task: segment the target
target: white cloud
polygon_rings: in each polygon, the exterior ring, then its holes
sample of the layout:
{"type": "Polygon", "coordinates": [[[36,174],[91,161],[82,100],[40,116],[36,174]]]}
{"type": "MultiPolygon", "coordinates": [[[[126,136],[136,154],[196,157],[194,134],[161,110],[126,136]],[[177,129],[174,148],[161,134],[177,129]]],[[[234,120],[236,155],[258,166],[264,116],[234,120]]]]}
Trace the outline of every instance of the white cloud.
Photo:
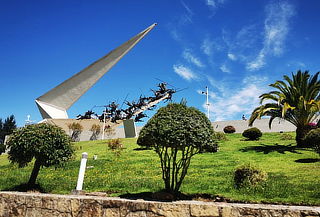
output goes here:
{"type": "Polygon", "coordinates": [[[227,73],[231,73],[230,69],[224,64],[222,66],[221,64],[220,70],[223,72],[227,73]]]}
{"type": "Polygon", "coordinates": [[[204,67],[204,65],[200,60],[200,59],[196,57],[192,54],[190,50],[186,49],[185,49],[182,55],[183,55],[183,58],[189,62],[199,67],[204,67]]]}
{"type": "Polygon", "coordinates": [[[195,79],[197,78],[197,75],[193,72],[192,71],[192,70],[182,65],[174,65],[173,68],[175,72],[176,73],[184,79],[188,81],[192,81],[190,80],[195,79]]]}
{"type": "Polygon", "coordinates": [[[205,0],[207,6],[212,7],[210,8],[215,8],[220,4],[226,3],[224,2],[227,0],[205,0]]]}
{"type": "Polygon", "coordinates": [[[211,56],[213,52],[213,48],[214,44],[213,41],[212,41],[208,38],[207,38],[203,40],[201,47],[202,52],[208,56],[211,56]]]}
{"type": "Polygon", "coordinates": [[[227,55],[230,60],[236,61],[237,59],[236,55],[231,53],[227,53],[229,54],[227,55]]]}
{"type": "Polygon", "coordinates": [[[292,5],[285,1],[281,1],[283,2],[271,4],[266,7],[266,18],[264,24],[264,39],[263,46],[256,58],[252,61],[247,63],[247,70],[252,71],[257,70],[261,68],[266,64],[266,60],[265,60],[268,55],[279,56],[283,53],[283,49],[284,45],[289,29],[289,20],[294,14],[294,9],[292,5]]]}
{"type": "Polygon", "coordinates": [[[194,13],[193,12],[187,4],[183,1],[181,1],[182,4],[185,9],[189,15],[193,15],[194,13]]]}
{"type": "Polygon", "coordinates": [[[216,2],[213,0],[206,0],[206,4],[211,7],[216,7],[216,2]]]}
{"type": "MultiPolygon", "coordinates": [[[[256,76],[251,76],[243,79],[240,83],[241,87],[239,89],[224,87],[221,89],[228,90],[226,94],[215,94],[215,98],[210,98],[210,116],[213,118],[211,119],[216,121],[221,120],[240,119],[243,114],[250,115],[254,108],[259,105],[259,97],[262,93],[267,92],[268,86],[265,84],[268,78],[264,77],[260,78],[256,76]]],[[[203,105],[203,109],[207,109],[205,103],[203,105]]]]}

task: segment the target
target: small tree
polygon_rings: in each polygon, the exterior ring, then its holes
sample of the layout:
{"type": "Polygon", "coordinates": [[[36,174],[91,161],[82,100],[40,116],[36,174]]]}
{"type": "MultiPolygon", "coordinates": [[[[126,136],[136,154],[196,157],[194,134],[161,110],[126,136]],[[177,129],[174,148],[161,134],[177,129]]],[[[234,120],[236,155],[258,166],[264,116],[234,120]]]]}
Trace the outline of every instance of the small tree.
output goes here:
{"type": "Polygon", "coordinates": [[[82,132],[83,128],[81,124],[79,123],[73,122],[72,124],[68,124],[68,127],[70,131],[70,136],[72,141],[75,142],[79,141],[80,140],[80,136],[82,132]]]}
{"type": "Polygon", "coordinates": [[[162,175],[165,185],[165,190],[170,193],[177,195],[180,187],[189,167],[191,158],[202,151],[204,146],[207,145],[215,146],[213,139],[213,129],[209,120],[203,113],[196,109],[191,107],[188,107],[184,104],[178,104],[172,103],[160,109],[148,122],[142,129],[137,142],[139,145],[152,147],[158,155],[160,159],[162,171],[162,175]]]}
{"type": "Polygon", "coordinates": [[[10,115],[12,116],[7,117],[4,122],[3,122],[1,118],[0,119],[0,154],[4,152],[5,152],[6,148],[6,145],[5,147],[4,143],[6,136],[11,134],[16,128],[16,123],[14,115],[10,115]]]}
{"type": "Polygon", "coordinates": [[[93,124],[90,130],[92,133],[91,138],[90,136],[90,140],[97,140],[98,137],[101,131],[101,128],[99,124],[93,124]]]}
{"type": "Polygon", "coordinates": [[[21,167],[25,166],[32,161],[33,158],[35,158],[34,166],[30,177],[28,183],[29,186],[34,186],[40,169],[42,167],[48,167],[54,165],[58,166],[69,160],[72,156],[74,152],[69,136],[60,128],[56,126],[45,124],[38,124],[36,125],[29,125],[23,128],[16,130],[10,137],[7,143],[9,159],[12,163],[17,163],[21,167]]]}

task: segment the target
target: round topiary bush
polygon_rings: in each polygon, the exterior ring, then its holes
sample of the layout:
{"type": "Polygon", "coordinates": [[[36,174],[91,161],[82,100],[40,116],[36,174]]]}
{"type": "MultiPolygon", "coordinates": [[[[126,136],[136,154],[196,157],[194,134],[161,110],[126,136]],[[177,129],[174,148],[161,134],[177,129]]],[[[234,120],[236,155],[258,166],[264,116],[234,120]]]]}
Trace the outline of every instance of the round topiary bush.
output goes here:
{"type": "Polygon", "coordinates": [[[74,153],[74,149],[71,143],[69,136],[59,127],[52,125],[41,123],[42,124],[29,125],[18,129],[12,133],[6,145],[8,148],[8,156],[9,160],[13,163],[17,163],[19,167],[23,167],[27,166],[30,162],[34,162],[33,169],[28,182],[28,186],[34,186],[39,172],[42,167],[56,166],[60,166],[72,158],[74,153]]]}
{"type": "Polygon", "coordinates": [[[304,140],[306,144],[312,146],[312,147],[315,151],[317,153],[320,155],[320,128],[316,128],[318,129],[314,129],[309,132],[306,136],[304,140]]]}
{"type": "Polygon", "coordinates": [[[262,135],[262,133],[258,128],[254,127],[252,128],[250,128],[246,130],[242,133],[242,137],[243,136],[249,139],[250,140],[258,140],[262,135]]]}
{"type": "Polygon", "coordinates": [[[258,184],[267,180],[267,173],[266,173],[260,169],[249,164],[247,165],[243,165],[237,168],[236,169],[234,173],[234,179],[235,187],[237,188],[246,187],[250,187],[258,185],[258,184]]]}
{"type": "Polygon", "coordinates": [[[236,131],[235,127],[230,125],[229,125],[225,127],[224,127],[223,131],[225,132],[223,133],[235,133],[236,131]]]}
{"type": "Polygon", "coordinates": [[[195,108],[186,106],[185,103],[171,103],[166,106],[159,109],[157,113],[150,119],[140,132],[137,142],[140,146],[151,147],[159,155],[162,172],[162,178],[165,184],[165,191],[177,195],[181,185],[189,167],[191,159],[194,155],[204,152],[206,147],[215,147],[216,143],[213,139],[213,134],[214,132],[210,120],[201,112],[195,108]]]}

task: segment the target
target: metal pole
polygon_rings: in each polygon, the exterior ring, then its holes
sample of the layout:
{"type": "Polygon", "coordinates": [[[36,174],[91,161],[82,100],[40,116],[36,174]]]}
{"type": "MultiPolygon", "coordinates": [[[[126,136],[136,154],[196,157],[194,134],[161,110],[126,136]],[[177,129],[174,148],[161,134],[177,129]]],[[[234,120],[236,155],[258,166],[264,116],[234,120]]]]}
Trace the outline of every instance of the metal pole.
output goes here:
{"type": "Polygon", "coordinates": [[[105,107],[104,116],[103,130],[102,135],[102,139],[103,141],[105,137],[105,133],[106,121],[106,111],[107,107],[105,107]]]}
{"type": "Polygon", "coordinates": [[[209,120],[210,118],[210,111],[209,96],[209,91],[207,85],[206,87],[206,98],[207,112],[207,116],[209,120]]]}
{"type": "Polygon", "coordinates": [[[83,186],[84,177],[86,166],[87,159],[88,157],[88,153],[84,152],[83,154],[82,152],[82,157],[80,165],[79,173],[78,178],[76,190],[79,191],[81,191],[83,186]]]}

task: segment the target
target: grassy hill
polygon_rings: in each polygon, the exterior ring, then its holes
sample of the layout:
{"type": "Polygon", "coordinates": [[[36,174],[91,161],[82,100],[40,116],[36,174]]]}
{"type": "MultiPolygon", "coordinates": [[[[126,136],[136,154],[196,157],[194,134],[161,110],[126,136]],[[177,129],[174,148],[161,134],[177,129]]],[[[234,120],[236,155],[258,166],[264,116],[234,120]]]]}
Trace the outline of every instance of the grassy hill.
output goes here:
{"type": "MultiPolygon", "coordinates": [[[[259,202],[301,204],[320,205],[320,165],[319,156],[311,150],[297,149],[294,140],[281,140],[281,133],[265,133],[259,141],[245,141],[240,134],[227,135],[228,140],[220,143],[219,153],[208,153],[196,155],[191,161],[191,165],[182,186],[181,191],[187,194],[203,194],[218,195],[234,200],[259,202]],[[254,188],[247,188],[238,190],[234,188],[233,173],[236,167],[245,163],[250,163],[259,167],[268,173],[268,182],[254,188]]],[[[136,139],[123,139],[124,148],[119,154],[107,149],[107,141],[95,141],[74,143],[77,150],[75,159],[61,168],[42,168],[37,181],[46,192],[68,194],[75,189],[80,161],[82,151],[90,155],[87,164],[88,168],[85,175],[84,190],[91,192],[106,192],[113,197],[128,193],[151,192],[159,191],[163,186],[160,164],[157,154],[151,150],[137,150],[136,139]],[[93,160],[93,155],[98,155],[97,160],[93,160]]],[[[19,168],[15,165],[10,164],[5,154],[0,156],[0,190],[8,190],[19,184],[27,182],[32,168],[32,164],[25,168],[19,168]]]]}

